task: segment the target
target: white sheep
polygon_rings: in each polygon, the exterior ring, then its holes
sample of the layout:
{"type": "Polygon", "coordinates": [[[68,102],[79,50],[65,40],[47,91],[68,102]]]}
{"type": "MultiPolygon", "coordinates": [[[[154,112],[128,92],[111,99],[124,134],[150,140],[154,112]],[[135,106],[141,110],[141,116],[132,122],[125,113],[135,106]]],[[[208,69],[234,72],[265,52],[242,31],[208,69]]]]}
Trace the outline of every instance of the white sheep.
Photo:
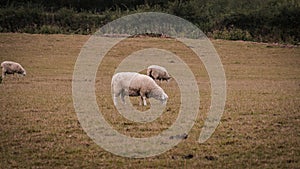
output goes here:
{"type": "Polygon", "coordinates": [[[143,101],[143,105],[146,106],[147,105],[146,98],[154,98],[161,101],[162,104],[166,104],[166,102],[168,98],[168,96],[161,87],[156,84],[155,81],[148,76],[134,72],[121,72],[116,74],[112,77],[112,81],[111,83],[113,91],[114,99],[114,104],[117,105],[117,98],[120,96],[123,103],[125,104],[124,96],[140,96],[141,98],[140,105],[141,105],[143,101]]]}
{"type": "Polygon", "coordinates": [[[167,82],[170,78],[171,80],[171,77],[165,68],[157,65],[152,65],[148,67],[147,70],[147,75],[155,80],[159,80],[161,81],[166,80],[167,82]]]}
{"type": "Polygon", "coordinates": [[[18,74],[22,74],[24,77],[26,74],[26,72],[24,68],[18,63],[10,61],[5,61],[1,63],[2,73],[2,77],[3,77],[7,74],[13,74],[17,73],[18,74]]]}

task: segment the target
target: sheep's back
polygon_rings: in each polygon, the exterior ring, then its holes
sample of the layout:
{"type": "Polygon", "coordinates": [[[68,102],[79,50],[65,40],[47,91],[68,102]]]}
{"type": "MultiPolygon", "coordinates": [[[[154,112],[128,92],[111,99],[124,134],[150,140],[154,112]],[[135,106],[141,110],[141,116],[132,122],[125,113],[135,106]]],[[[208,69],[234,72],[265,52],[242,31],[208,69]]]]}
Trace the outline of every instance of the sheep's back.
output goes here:
{"type": "Polygon", "coordinates": [[[155,71],[155,75],[156,73],[158,77],[163,78],[169,78],[170,76],[165,68],[157,65],[152,65],[148,67],[148,70],[152,70],[147,72],[151,73],[150,72],[153,74],[155,71]]]}
{"type": "Polygon", "coordinates": [[[156,65],[152,65],[147,68],[157,70],[159,71],[166,72],[168,71],[163,67],[156,65]]]}
{"type": "Polygon", "coordinates": [[[130,87],[133,88],[138,88],[146,90],[151,90],[152,88],[156,88],[158,86],[153,79],[148,76],[141,74],[139,74],[133,78],[130,83],[130,87]]]}
{"type": "Polygon", "coordinates": [[[23,69],[22,66],[18,63],[10,61],[5,61],[1,63],[1,67],[8,69],[13,70],[23,69]]]}
{"type": "Polygon", "coordinates": [[[114,75],[112,79],[112,85],[123,88],[132,88],[136,89],[147,88],[152,88],[157,86],[157,84],[148,76],[141,74],[133,72],[122,72],[114,75]]]}

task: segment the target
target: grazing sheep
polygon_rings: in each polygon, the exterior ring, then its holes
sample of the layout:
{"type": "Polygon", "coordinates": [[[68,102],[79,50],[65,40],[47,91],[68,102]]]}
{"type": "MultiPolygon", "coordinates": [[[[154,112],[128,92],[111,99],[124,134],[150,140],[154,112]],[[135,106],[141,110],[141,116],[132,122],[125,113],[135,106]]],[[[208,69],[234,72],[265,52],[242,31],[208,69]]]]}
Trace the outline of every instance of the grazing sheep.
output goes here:
{"type": "Polygon", "coordinates": [[[121,97],[122,102],[125,104],[124,96],[140,96],[141,98],[140,105],[142,105],[142,101],[144,106],[146,106],[147,105],[146,98],[155,98],[156,100],[160,100],[162,104],[166,104],[166,102],[168,98],[168,96],[161,87],[156,84],[155,81],[148,76],[141,74],[133,72],[122,72],[115,74],[112,78],[112,83],[111,83],[114,95],[114,104],[117,105],[117,97],[121,97]]]}
{"type": "Polygon", "coordinates": [[[6,74],[15,74],[13,73],[22,74],[24,77],[26,74],[26,72],[24,68],[18,63],[10,61],[5,61],[1,63],[2,73],[2,77],[5,77],[6,74]]]}
{"type": "Polygon", "coordinates": [[[165,68],[157,65],[152,65],[148,67],[147,70],[147,75],[154,79],[154,80],[158,80],[162,81],[164,80],[169,81],[167,80],[171,79],[171,76],[170,76],[165,68]]]}

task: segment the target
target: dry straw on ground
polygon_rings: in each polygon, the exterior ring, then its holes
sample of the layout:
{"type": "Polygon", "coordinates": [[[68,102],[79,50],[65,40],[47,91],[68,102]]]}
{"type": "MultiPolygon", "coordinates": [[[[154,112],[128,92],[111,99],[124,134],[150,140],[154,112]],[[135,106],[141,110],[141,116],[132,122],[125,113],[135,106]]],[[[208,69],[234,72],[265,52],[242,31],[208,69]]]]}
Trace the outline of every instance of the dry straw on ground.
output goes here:
{"type": "MultiPolygon", "coordinates": [[[[300,129],[299,125],[300,117],[300,48],[283,48],[266,44],[212,40],[223,62],[227,78],[228,92],[226,106],[221,122],[212,137],[202,145],[196,142],[210,105],[210,88],[209,81],[204,67],[183,45],[173,39],[149,38],[131,38],[114,47],[103,62],[103,67],[97,72],[96,87],[97,101],[107,120],[115,129],[124,134],[136,137],[145,137],[157,134],[172,124],[176,118],[180,101],[178,93],[172,91],[179,90],[175,81],[160,84],[166,91],[170,98],[164,113],[158,120],[144,125],[126,120],[116,112],[111,100],[109,84],[113,69],[121,59],[136,50],[149,47],[158,47],[170,50],[183,58],[195,73],[200,90],[201,102],[200,111],[195,125],[189,134],[189,137],[171,150],[158,156],[144,159],[130,159],[116,156],[104,150],[95,144],[85,133],[78,122],[73,106],[71,84],[74,64],[82,46],[90,36],[58,35],[0,34],[0,60],[12,60],[22,63],[27,71],[25,78],[11,76],[4,78],[0,88],[0,162],[1,168],[62,168],[66,167],[111,168],[221,168],[297,168],[300,164],[300,129]]],[[[147,109],[147,107],[138,107],[138,98],[131,98],[133,104],[139,109],[147,109]]]]}

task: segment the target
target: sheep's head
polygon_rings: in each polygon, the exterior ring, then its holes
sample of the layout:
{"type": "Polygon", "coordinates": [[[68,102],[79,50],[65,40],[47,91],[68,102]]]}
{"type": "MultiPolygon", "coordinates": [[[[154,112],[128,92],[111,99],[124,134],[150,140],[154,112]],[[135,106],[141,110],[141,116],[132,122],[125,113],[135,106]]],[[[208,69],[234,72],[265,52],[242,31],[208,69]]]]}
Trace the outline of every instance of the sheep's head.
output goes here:
{"type": "Polygon", "coordinates": [[[22,75],[25,76],[26,76],[26,72],[25,69],[21,68],[17,73],[22,75]]]}
{"type": "Polygon", "coordinates": [[[161,87],[157,86],[158,87],[154,89],[149,93],[148,93],[147,97],[150,98],[151,98],[151,97],[156,99],[157,100],[161,101],[162,104],[166,104],[167,100],[168,100],[168,96],[161,87]]]}
{"type": "Polygon", "coordinates": [[[161,103],[165,105],[166,104],[168,99],[168,95],[167,94],[163,92],[160,99],[161,103]]]}
{"type": "Polygon", "coordinates": [[[168,76],[166,79],[167,83],[168,82],[173,78],[169,76],[168,76]]]}

